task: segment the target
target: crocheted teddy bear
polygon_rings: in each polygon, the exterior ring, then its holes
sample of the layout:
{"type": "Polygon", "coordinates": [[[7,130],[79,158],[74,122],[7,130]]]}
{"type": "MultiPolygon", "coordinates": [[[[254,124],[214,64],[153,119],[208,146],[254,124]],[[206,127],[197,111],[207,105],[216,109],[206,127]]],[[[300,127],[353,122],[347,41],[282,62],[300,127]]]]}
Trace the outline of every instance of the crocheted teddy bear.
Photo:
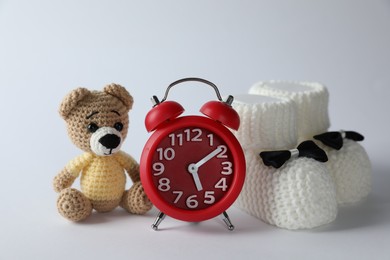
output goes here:
{"type": "Polygon", "coordinates": [[[128,113],[133,106],[133,98],[125,88],[116,84],[111,84],[104,87],[103,91],[90,91],[85,88],[78,88],[70,92],[62,101],[59,112],[66,123],[69,137],[76,146],[85,152],[68,163],[65,167],[54,179],[54,190],[59,193],[57,204],[59,213],[64,217],[72,221],[80,221],[88,217],[94,209],[99,212],[109,212],[119,205],[132,214],[144,214],[153,206],[144,191],[140,181],[139,165],[131,156],[120,150],[121,146],[127,135],[129,123],[128,113]],[[125,190],[126,177],[125,169],[134,184],[129,190],[125,190]],[[80,184],[81,191],[70,187],[81,172],[80,184]]]}

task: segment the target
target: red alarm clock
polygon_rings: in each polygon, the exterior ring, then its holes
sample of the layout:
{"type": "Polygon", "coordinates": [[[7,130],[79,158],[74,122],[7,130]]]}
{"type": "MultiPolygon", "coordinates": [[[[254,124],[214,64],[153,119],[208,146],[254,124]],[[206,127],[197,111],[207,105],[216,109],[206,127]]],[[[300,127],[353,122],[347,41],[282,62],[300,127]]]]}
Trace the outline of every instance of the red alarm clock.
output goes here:
{"type": "Polygon", "coordinates": [[[145,191],[150,200],[161,211],[152,226],[156,231],[163,218],[167,215],[180,220],[194,222],[204,221],[220,215],[230,230],[235,229],[225,211],[231,206],[238,196],[244,183],[246,166],[243,151],[238,141],[227,127],[235,130],[239,128],[240,120],[238,114],[231,106],[234,97],[230,96],[224,102],[217,87],[211,82],[198,78],[185,78],[174,82],[168,86],[164,97],[160,102],[155,95],[152,99],[154,106],[147,114],[145,120],[145,125],[148,132],[154,132],[146,143],[141,156],[140,167],[141,180],[145,191]],[[184,108],[178,103],[174,101],[166,101],[170,89],[177,84],[188,81],[198,81],[209,85],[214,88],[219,101],[210,101],[203,105],[200,110],[205,116],[192,115],[179,117],[184,112],[184,108]]]}

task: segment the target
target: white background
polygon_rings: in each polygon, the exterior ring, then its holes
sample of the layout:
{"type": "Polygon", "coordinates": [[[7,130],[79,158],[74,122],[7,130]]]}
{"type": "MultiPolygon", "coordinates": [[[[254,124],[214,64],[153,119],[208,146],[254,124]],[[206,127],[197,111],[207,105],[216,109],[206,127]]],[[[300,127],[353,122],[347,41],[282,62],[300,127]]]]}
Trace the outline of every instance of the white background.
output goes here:
{"type": "MultiPolygon", "coordinates": [[[[390,76],[390,1],[379,0],[369,1],[205,1],[15,1],[0,1],[0,161],[0,259],[149,259],[153,257],[165,259],[363,259],[389,259],[390,226],[389,118],[390,76]],[[124,85],[135,98],[135,105],[131,113],[131,128],[123,149],[138,159],[148,137],[143,124],[144,116],[151,107],[149,99],[153,94],[162,97],[168,84],[180,78],[190,76],[202,77],[217,83],[223,95],[245,93],[255,81],[273,79],[320,81],[328,86],[330,94],[331,130],[343,129],[359,131],[366,136],[365,145],[373,164],[373,191],[366,200],[356,205],[340,208],[338,217],[333,223],[316,229],[304,231],[289,231],[270,226],[234,208],[228,210],[237,230],[228,232],[220,220],[214,219],[195,225],[167,218],[161,225],[162,232],[151,231],[150,226],[154,219],[155,211],[143,216],[132,216],[119,209],[107,214],[94,214],[84,223],[76,224],[68,222],[57,213],[55,202],[57,195],[52,189],[52,179],[70,159],[81,153],[68,139],[64,123],[57,112],[61,100],[71,90],[79,86],[100,90],[107,83],[115,82],[124,85]]],[[[173,89],[170,98],[178,101],[192,113],[205,102],[216,97],[211,89],[198,84],[187,84],[173,89]]]]}

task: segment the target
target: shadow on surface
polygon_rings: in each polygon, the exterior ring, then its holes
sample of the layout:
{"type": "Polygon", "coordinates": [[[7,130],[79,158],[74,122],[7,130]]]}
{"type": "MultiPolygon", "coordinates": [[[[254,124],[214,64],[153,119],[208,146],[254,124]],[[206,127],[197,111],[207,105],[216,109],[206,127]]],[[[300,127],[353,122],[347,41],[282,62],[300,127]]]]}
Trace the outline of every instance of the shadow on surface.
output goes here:
{"type": "Polygon", "coordinates": [[[312,230],[315,232],[328,231],[339,231],[358,228],[363,228],[369,226],[382,225],[390,223],[390,193],[389,189],[390,181],[390,171],[383,166],[377,166],[373,168],[373,184],[371,194],[365,199],[357,203],[339,206],[339,210],[338,215],[335,221],[327,225],[312,230]]]}
{"type": "Polygon", "coordinates": [[[101,213],[94,211],[92,213],[86,220],[80,222],[76,222],[76,224],[85,225],[90,225],[99,224],[118,221],[120,219],[137,218],[141,217],[145,218],[149,218],[151,222],[152,222],[154,218],[154,214],[153,210],[150,211],[143,215],[137,215],[131,214],[126,211],[123,209],[119,207],[110,212],[102,213],[101,213]]]}
{"type": "Polygon", "coordinates": [[[174,219],[167,216],[161,223],[157,232],[172,231],[182,231],[189,232],[187,231],[195,232],[199,234],[238,234],[259,233],[263,233],[273,229],[274,227],[270,226],[258,219],[253,217],[238,209],[234,207],[230,207],[229,212],[230,220],[234,226],[234,230],[229,230],[227,226],[224,222],[221,217],[217,217],[207,220],[200,222],[187,222],[174,219]]]}

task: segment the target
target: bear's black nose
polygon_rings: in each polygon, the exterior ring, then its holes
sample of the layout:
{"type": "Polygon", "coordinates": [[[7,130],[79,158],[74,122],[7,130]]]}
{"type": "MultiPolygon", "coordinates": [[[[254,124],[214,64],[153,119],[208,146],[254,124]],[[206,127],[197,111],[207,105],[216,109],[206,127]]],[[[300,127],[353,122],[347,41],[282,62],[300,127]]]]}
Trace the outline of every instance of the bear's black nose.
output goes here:
{"type": "Polygon", "coordinates": [[[100,143],[105,147],[108,149],[115,149],[120,144],[121,138],[114,134],[108,134],[99,139],[99,143],[100,143]]]}

